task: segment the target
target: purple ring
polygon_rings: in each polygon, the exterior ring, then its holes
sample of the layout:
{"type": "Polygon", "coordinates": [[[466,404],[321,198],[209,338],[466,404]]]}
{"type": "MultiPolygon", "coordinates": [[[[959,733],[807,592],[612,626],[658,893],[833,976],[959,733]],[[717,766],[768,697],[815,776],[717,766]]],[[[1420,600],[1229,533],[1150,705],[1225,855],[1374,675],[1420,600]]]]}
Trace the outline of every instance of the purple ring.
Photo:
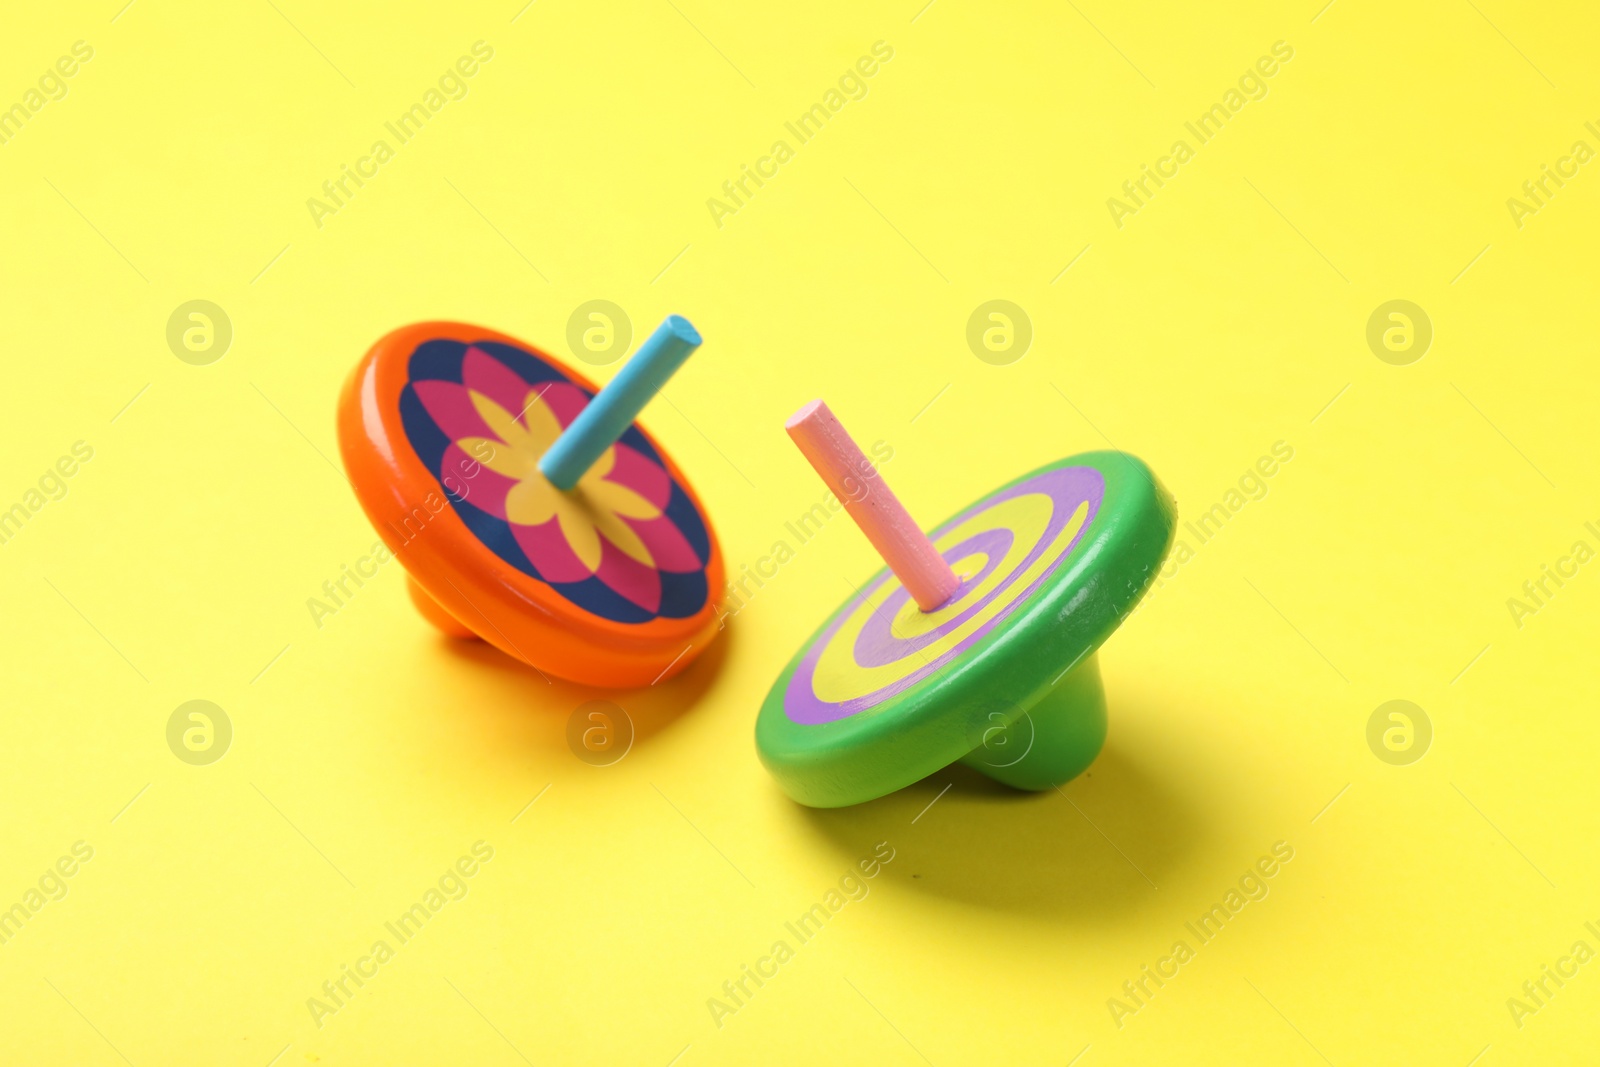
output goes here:
{"type": "MultiPolygon", "coordinates": [[[[991,601],[1015,579],[1015,570],[989,594],[967,606],[958,614],[927,633],[909,638],[900,638],[893,635],[891,623],[911,599],[909,593],[903,586],[890,596],[868,619],[857,638],[853,651],[856,664],[868,668],[888,665],[916,652],[962,624],[991,601]]],[[[1012,530],[999,527],[979,532],[941,555],[952,565],[962,559],[982,551],[988,558],[979,572],[961,584],[950,599],[957,602],[986,578],[998,565],[1015,540],[1012,530]]]]}
{"type": "MultiPolygon", "coordinates": [[[[873,692],[839,702],[825,700],[815,695],[814,676],[822,655],[862,601],[871,597],[892,576],[887,570],[844,605],[805,649],[786,686],[783,707],[790,720],[800,725],[819,725],[840,720],[875,706],[922,681],[967,652],[1056,574],[1092,526],[1105,494],[1104,476],[1092,467],[1054,467],[1041,472],[976,503],[936,529],[931,536],[935,540],[949,530],[1006,501],[1035,493],[1047,496],[1053,505],[1051,519],[1025,558],[1000,585],[983,599],[983,606],[992,602],[1039,559],[1079,506],[1087,502],[1089,511],[1081,528],[1042,573],[1014,596],[972,633],[937,658],[873,692]]],[[[866,641],[866,625],[854,648],[860,666],[859,652],[865,647],[874,658],[888,654],[893,647],[876,638],[866,641]]],[[[958,549],[994,534],[1015,536],[1009,528],[996,526],[973,536],[958,549]]],[[[899,641],[909,655],[917,639],[899,641]]],[[[890,602],[905,594],[902,588],[889,598],[890,602]]],[[[923,645],[932,640],[932,635],[924,635],[923,645]]]]}

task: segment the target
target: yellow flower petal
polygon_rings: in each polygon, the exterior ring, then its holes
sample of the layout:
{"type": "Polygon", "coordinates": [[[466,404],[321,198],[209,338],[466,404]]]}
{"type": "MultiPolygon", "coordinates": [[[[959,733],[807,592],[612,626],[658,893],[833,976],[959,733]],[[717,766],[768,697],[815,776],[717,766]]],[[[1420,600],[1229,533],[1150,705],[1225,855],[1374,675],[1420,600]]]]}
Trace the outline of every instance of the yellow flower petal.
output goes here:
{"type": "Polygon", "coordinates": [[[654,567],[655,563],[649,550],[637,533],[615,512],[605,511],[599,517],[598,528],[601,535],[626,554],[638,562],[647,566],[654,567]]]}
{"type": "Polygon", "coordinates": [[[660,509],[650,501],[631,489],[615,482],[601,480],[594,484],[581,484],[580,489],[594,504],[598,513],[613,512],[630,518],[643,519],[652,519],[661,514],[660,509]]]}
{"type": "Polygon", "coordinates": [[[515,417],[490,398],[476,391],[469,391],[469,395],[476,410],[487,426],[508,446],[515,451],[526,451],[528,433],[515,417]]]}
{"type": "Polygon", "coordinates": [[[662,513],[658,507],[631,488],[605,479],[616,464],[616,446],[608,448],[582,477],[575,491],[567,494],[556,490],[537,470],[538,460],[564,430],[543,397],[542,390],[529,390],[520,419],[484,395],[474,392],[470,396],[483,421],[501,439],[469,438],[457,442],[487,468],[517,481],[506,497],[507,520],[520,525],[540,525],[555,517],[567,542],[581,563],[593,573],[602,565],[602,537],[631,558],[647,566],[655,566],[650,550],[625,519],[654,519],[662,513]]]}
{"type": "Polygon", "coordinates": [[[585,510],[579,501],[564,496],[556,509],[563,533],[573,551],[591,573],[598,569],[601,559],[601,547],[594,516],[585,510]]]}
{"type": "Polygon", "coordinates": [[[515,450],[503,442],[484,438],[464,438],[456,442],[470,457],[496,473],[515,480],[521,480],[535,474],[537,470],[537,458],[515,450]]]}
{"type": "Polygon", "coordinates": [[[559,510],[561,494],[545,479],[535,472],[533,476],[517,483],[507,494],[505,505],[508,521],[521,525],[539,525],[548,521],[559,510]]]}
{"type": "Polygon", "coordinates": [[[615,463],[616,448],[613,444],[602,453],[585,473],[580,482],[587,480],[598,481],[610,473],[615,463]]]}
{"type": "Polygon", "coordinates": [[[559,421],[542,398],[546,385],[536,390],[531,390],[525,398],[522,417],[527,427],[526,433],[537,454],[541,456],[554,442],[563,430],[559,421]]]}

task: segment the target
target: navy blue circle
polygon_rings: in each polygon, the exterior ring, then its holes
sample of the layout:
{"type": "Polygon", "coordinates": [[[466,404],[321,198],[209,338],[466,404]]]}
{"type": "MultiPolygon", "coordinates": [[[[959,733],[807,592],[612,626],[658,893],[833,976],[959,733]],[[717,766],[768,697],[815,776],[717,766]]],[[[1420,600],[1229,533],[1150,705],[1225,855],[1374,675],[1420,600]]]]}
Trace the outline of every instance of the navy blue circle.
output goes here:
{"type": "Polygon", "coordinates": [[[626,599],[594,575],[577,582],[551,582],[543,577],[514,537],[510,524],[459,497],[444,486],[443,459],[453,440],[434,423],[412,385],[418,380],[439,380],[461,385],[465,352],[473,347],[502,363],[531,386],[550,381],[565,382],[583,390],[590,399],[595,395],[554,365],[522,348],[491,341],[464,342],[437,338],[417,345],[409,359],[407,381],[398,401],[402,424],[414,451],[435,478],[454,511],[476,538],[507,564],[554,589],[572,603],[596,616],[621,623],[645,623],[657,618],[689,618],[704,609],[710,593],[705,567],[710,558],[710,536],[702,515],[644,434],[633,425],[618,439],[659,466],[668,477],[672,491],[663,513],[679,530],[702,563],[699,570],[685,574],[658,570],[661,586],[660,607],[653,613],[626,599]]]}

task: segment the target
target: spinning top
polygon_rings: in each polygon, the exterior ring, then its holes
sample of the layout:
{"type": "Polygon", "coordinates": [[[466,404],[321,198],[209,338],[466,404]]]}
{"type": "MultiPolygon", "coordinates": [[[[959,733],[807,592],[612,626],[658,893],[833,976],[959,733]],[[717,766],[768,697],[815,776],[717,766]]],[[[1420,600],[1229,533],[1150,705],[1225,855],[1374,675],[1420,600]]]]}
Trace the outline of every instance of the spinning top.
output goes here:
{"type": "Polygon", "coordinates": [[[857,804],[893,792],[957,761],[1018,789],[1041,790],[1064,783],[1086,769],[1101,750],[1106,730],[1105,702],[1095,652],[1142,596],[1172,542],[1176,517],[1174,501],[1140,460],[1120,452],[1087,452],[1045,466],[999,487],[925,536],[826,406],[814,400],[789,419],[787,431],[888,564],[822,625],[781,673],[760,710],[755,737],[762,762],[791,798],[814,807],[857,804]]]}
{"type": "Polygon", "coordinates": [[[633,418],[702,341],[688,321],[674,314],[665,321],[603,390],[543,351],[496,332],[466,324],[433,322],[404,327],[379,340],[356,367],[341,396],[338,420],[340,448],[352,484],[368,518],[409,573],[411,598],[428,621],[452,636],[479,637],[541,671],[588,685],[642,687],[678,672],[703,651],[718,631],[713,593],[723,587],[723,558],[702,505],[675,464],[633,418]]]}

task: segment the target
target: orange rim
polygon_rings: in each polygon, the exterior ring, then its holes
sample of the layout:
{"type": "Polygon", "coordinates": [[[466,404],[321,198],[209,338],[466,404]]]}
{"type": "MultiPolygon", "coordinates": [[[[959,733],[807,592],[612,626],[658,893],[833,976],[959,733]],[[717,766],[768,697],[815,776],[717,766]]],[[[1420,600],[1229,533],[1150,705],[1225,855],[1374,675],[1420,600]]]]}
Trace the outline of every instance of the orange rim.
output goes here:
{"type": "Polygon", "coordinates": [[[564,427],[599,386],[546,352],[496,331],[461,323],[427,322],[401,328],[380,339],[359,363],[342,392],[337,423],[341,454],[361,505],[383,540],[427,594],[452,617],[505,652],[545,672],[588,684],[621,687],[644,685],[681,670],[717,633],[716,598],[724,583],[724,562],[711,523],[693,489],[663,449],[636,424],[581,483],[579,496],[559,499],[541,476],[520,475],[539,432],[564,427]],[[518,378],[525,389],[521,412],[513,394],[518,378]],[[554,508],[547,522],[532,524],[543,508],[554,508]]]}

